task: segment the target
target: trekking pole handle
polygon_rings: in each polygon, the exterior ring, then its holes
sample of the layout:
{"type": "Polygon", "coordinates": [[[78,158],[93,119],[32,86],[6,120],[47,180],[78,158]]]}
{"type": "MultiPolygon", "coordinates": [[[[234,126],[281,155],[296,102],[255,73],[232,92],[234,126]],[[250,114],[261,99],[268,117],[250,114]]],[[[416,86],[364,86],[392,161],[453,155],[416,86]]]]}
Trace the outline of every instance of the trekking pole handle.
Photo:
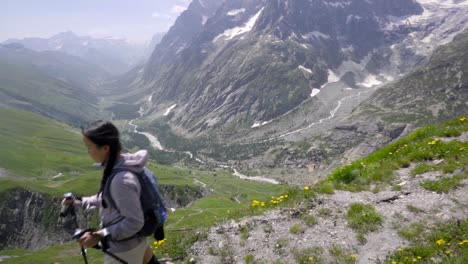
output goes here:
{"type": "Polygon", "coordinates": [[[65,193],[63,197],[64,198],[61,205],[60,215],[61,217],[65,217],[69,215],[69,214],[74,215],[74,198],[73,194],[69,192],[70,193],[65,193]]]}

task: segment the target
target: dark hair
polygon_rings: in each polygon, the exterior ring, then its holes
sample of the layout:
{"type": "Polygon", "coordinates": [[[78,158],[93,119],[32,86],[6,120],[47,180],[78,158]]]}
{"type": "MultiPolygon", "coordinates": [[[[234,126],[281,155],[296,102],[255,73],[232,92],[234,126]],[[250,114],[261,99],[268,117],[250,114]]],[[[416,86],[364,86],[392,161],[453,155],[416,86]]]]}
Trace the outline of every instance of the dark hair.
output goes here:
{"type": "MultiPolygon", "coordinates": [[[[107,121],[98,120],[98,121],[93,122],[82,128],[82,135],[89,139],[93,143],[100,147],[105,146],[109,146],[109,159],[101,165],[105,165],[105,167],[101,181],[99,193],[102,193],[104,189],[106,183],[111,174],[122,148],[119,137],[119,131],[111,122],[107,121]]],[[[102,204],[104,208],[108,207],[102,198],[102,204]]]]}

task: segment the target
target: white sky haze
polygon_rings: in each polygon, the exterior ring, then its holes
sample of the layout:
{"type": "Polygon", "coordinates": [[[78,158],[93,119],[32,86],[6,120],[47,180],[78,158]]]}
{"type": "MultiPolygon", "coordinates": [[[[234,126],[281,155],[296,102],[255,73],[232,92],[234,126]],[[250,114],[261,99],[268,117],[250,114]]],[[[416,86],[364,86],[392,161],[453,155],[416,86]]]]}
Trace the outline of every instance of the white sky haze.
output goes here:
{"type": "Polygon", "coordinates": [[[122,37],[134,42],[142,43],[150,40],[155,33],[167,31],[179,14],[185,10],[192,0],[62,0],[7,0],[0,3],[1,8],[0,15],[0,42],[13,38],[40,37],[47,38],[60,32],[71,31],[79,35],[87,35],[97,37],[122,37]]]}

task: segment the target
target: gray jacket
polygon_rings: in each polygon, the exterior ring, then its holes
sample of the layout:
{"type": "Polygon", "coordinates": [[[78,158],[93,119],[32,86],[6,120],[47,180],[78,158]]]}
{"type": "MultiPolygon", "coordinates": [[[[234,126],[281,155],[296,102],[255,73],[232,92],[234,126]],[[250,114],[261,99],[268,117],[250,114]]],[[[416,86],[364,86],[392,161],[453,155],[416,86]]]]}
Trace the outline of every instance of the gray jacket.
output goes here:
{"type": "Polygon", "coordinates": [[[114,209],[109,201],[109,197],[103,196],[108,208],[101,207],[101,195],[95,195],[88,197],[83,197],[82,203],[83,209],[99,208],[101,227],[105,233],[110,234],[109,247],[109,252],[124,252],[132,249],[139,245],[146,237],[132,237],[144,226],[144,218],[140,200],[141,187],[139,181],[134,173],[138,173],[142,171],[148,159],[148,154],[146,150],[142,150],[133,154],[124,154],[120,156],[114,168],[125,168],[129,172],[121,172],[115,175],[111,181],[110,190],[111,195],[117,207],[114,209]],[[131,239],[123,241],[118,240],[131,238],[131,239]]]}

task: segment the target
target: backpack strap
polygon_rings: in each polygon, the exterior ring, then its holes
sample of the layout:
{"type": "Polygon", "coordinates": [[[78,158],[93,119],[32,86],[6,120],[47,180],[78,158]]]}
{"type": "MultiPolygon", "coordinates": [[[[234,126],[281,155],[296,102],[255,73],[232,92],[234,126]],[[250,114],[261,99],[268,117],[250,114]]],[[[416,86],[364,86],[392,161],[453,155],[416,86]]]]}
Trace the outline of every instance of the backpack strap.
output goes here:
{"type": "MultiPolygon", "coordinates": [[[[111,205],[114,208],[120,213],[119,207],[118,209],[112,196],[110,191],[111,183],[114,177],[121,172],[131,172],[127,169],[123,168],[114,168],[104,187],[103,194],[103,198],[106,194],[107,195],[106,197],[108,198],[111,205]]],[[[139,178],[138,175],[137,178],[139,178]]]]}

